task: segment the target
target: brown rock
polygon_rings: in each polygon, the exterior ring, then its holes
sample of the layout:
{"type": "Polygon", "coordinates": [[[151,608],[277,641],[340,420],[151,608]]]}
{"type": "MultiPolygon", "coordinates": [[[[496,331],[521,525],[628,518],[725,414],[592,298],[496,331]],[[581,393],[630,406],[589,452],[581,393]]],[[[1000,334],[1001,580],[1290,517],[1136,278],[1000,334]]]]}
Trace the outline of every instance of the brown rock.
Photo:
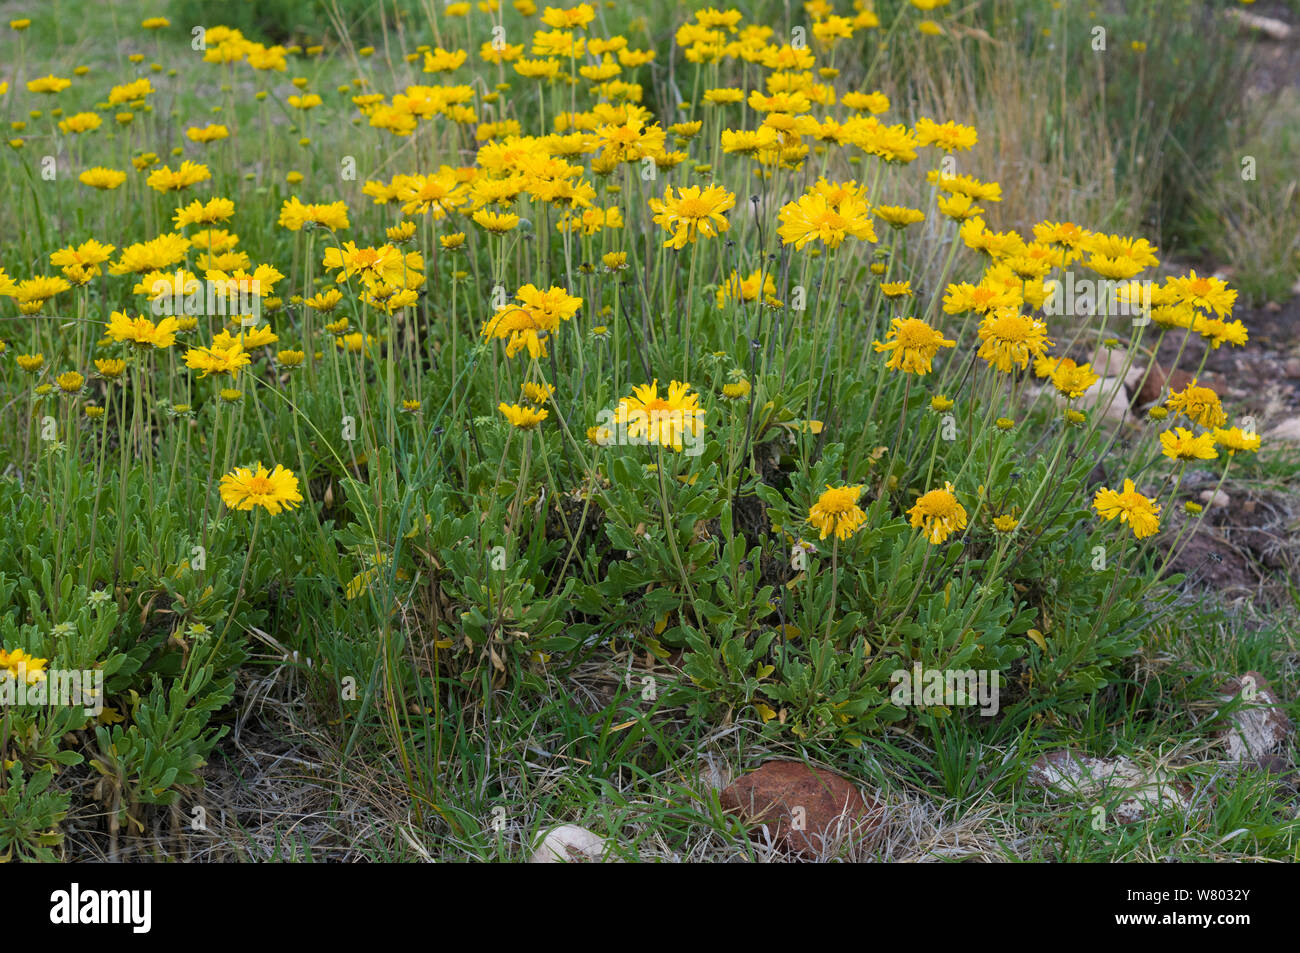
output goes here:
{"type": "Polygon", "coordinates": [[[1153,364],[1149,375],[1145,375],[1145,368],[1133,368],[1127,378],[1130,389],[1137,388],[1133,400],[1133,407],[1138,408],[1152,404],[1158,400],[1167,384],[1170,392],[1180,391],[1193,381],[1193,375],[1182,369],[1175,369],[1171,376],[1158,362],[1153,364]]]}
{"type": "Polygon", "coordinates": [[[1251,671],[1239,677],[1231,678],[1220,687],[1218,694],[1221,700],[1228,702],[1240,697],[1241,705],[1228,715],[1229,724],[1215,733],[1231,761],[1258,763],[1262,759],[1285,751],[1293,729],[1292,723],[1282,709],[1277,694],[1259,672],[1251,671]]]}
{"type": "Polygon", "coordinates": [[[838,839],[851,832],[874,828],[882,819],[883,803],[868,798],[848,780],[834,773],[797,762],[770,761],[737,779],[720,793],[720,802],[725,811],[738,814],[749,826],[768,825],[774,843],[810,856],[818,856],[838,839]]]}

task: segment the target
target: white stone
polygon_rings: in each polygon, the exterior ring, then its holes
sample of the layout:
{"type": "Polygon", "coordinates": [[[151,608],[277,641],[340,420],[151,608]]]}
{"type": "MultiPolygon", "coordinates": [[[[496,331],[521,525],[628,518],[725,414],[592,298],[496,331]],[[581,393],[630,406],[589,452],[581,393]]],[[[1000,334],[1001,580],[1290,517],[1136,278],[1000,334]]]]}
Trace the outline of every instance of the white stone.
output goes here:
{"type": "Polygon", "coordinates": [[[1280,423],[1265,434],[1266,439],[1285,441],[1296,443],[1300,443],[1300,417],[1292,417],[1280,423]]]}
{"type": "Polygon", "coordinates": [[[606,841],[589,830],[576,825],[562,825],[552,829],[541,839],[529,862],[534,863],[569,863],[602,862],[606,851],[606,841]]]}

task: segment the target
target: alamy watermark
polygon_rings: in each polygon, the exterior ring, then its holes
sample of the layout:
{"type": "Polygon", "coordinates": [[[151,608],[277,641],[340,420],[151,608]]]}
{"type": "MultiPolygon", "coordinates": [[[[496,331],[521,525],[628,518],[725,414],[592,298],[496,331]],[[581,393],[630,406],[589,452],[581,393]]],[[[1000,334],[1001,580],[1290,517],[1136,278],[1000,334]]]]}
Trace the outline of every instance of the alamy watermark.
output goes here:
{"type": "Polygon", "coordinates": [[[0,676],[0,709],[11,707],[81,707],[86,717],[97,717],[104,709],[104,672],[100,669],[81,670],[73,669],[48,669],[29,679],[25,665],[19,665],[15,676],[0,676]]]}
{"type": "Polygon", "coordinates": [[[911,669],[897,669],[891,675],[892,691],[890,697],[892,703],[901,707],[926,706],[979,706],[980,715],[995,716],[1000,708],[1000,672],[987,670],[923,668],[921,662],[915,662],[911,669]]]}

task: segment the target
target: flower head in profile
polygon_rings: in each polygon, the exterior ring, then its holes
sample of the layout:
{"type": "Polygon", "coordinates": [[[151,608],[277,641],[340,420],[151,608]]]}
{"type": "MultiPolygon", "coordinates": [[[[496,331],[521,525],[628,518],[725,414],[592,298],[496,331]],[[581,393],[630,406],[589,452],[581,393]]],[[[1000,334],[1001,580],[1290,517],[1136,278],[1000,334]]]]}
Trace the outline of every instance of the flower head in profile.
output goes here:
{"type": "Polygon", "coordinates": [[[182,162],[176,171],[164,166],[151,172],[147,179],[147,185],[158,192],[165,193],[173,191],[179,191],[197,183],[209,180],[212,176],[209,168],[205,165],[186,160],[182,162]]]}
{"type": "Polygon", "coordinates": [[[512,426],[524,430],[534,430],[549,416],[548,410],[514,404],[507,404],[503,402],[498,405],[498,409],[512,426]]]}
{"type": "Polygon", "coordinates": [[[946,152],[950,153],[957,149],[968,150],[977,143],[977,131],[972,127],[963,125],[950,121],[941,124],[924,117],[917,120],[914,131],[919,145],[923,146],[934,145],[946,152]]]}
{"type": "Polygon", "coordinates": [[[776,291],[775,279],[770,269],[765,273],[761,268],[754,271],[747,277],[742,278],[734,268],[729,278],[718,287],[715,296],[716,305],[719,309],[723,308],[728,300],[735,299],[745,302],[756,301],[761,295],[766,296],[775,295],[776,291]]]}
{"type": "Polygon", "coordinates": [[[858,505],[864,485],[846,485],[835,487],[827,484],[826,489],[810,509],[807,521],[820,531],[820,539],[825,539],[833,532],[838,540],[848,539],[865,521],[865,513],[858,505]]]}
{"type": "Polygon", "coordinates": [[[891,329],[884,342],[873,342],[876,352],[890,352],[886,366],[890,369],[921,375],[928,374],[932,368],[932,360],[940,347],[954,347],[956,342],[944,338],[942,334],[920,318],[894,318],[891,323],[891,329]]]}
{"type": "Polygon", "coordinates": [[[1214,434],[1209,432],[1194,436],[1187,428],[1177,427],[1159,435],[1163,454],[1175,460],[1186,461],[1217,458],[1218,454],[1215,448],[1214,434]]]}
{"type": "Polygon", "coordinates": [[[679,249],[701,237],[710,238],[728,230],[730,225],[724,214],[735,206],[735,195],[720,186],[684,186],[674,196],[673,188],[669,185],[662,200],[655,198],[649,200],[650,209],[655,212],[654,221],[671,234],[663,246],[679,249]]]}
{"type": "Polygon", "coordinates": [[[964,530],[967,525],[967,513],[954,494],[952,484],[946,482],[943,488],[932,490],[919,497],[914,505],[908,512],[912,526],[920,528],[931,544],[941,544],[954,532],[964,530]]]}
{"type": "Polygon", "coordinates": [[[1108,521],[1118,516],[1122,523],[1128,523],[1136,538],[1141,539],[1158,532],[1160,506],[1152,499],[1137,492],[1133,480],[1126,479],[1120,492],[1104,487],[1098,489],[1093,505],[1102,518],[1108,521]]]}
{"type": "Polygon", "coordinates": [[[179,328],[177,319],[173,317],[165,317],[155,323],[143,316],[138,316],[134,319],[121,312],[113,312],[107,326],[107,336],[120,343],[128,342],[138,347],[151,346],[158,349],[162,349],[172,346],[175,341],[175,334],[179,328]]]}
{"type": "Polygon", "coordinates": [[[684,437],[688,435],[694,440],[702,435],[704,428],[704,410],[699,406],[698,395],[689,393],[691,384],[672,381],[665,395],[659,395],[656,380],[647,385],[633,387],[633,396],[621,399],[616,411],[616,421],[632,440],[641,438],[679,452],[684,449],[684,437]]]}
{"type": "Polygon", "coordinates": [[[341,201],[319,204],[307,204],[294,197],[284,201],[278,220],[279,225],[291,231],[299,231],[306,225],[310,224],[333,230],[349,228],[347,205],[341,201]]]}
{"type": "Polygon", "coordinates": [[[219,490],[222,500],[232,510],[248,511],[259,505],[272,515],[278,515],[282,510],[295,508],[303,499],[299,489],[299,482],[293,472],[278,464],[269,472],[259,461],[250,468],[239,467],[222,477],[219,490]]]}
{"type": "Polygon", "coordinates": [[[1259,434],[1251,431],[1246,431],[1236,427],[1223,429],[1215,427],[1212,433],[1215,444],[1224,449],[1232,456],[1239,452],[1256,452],[1260,449],[1262,442],[1259,434]]]}

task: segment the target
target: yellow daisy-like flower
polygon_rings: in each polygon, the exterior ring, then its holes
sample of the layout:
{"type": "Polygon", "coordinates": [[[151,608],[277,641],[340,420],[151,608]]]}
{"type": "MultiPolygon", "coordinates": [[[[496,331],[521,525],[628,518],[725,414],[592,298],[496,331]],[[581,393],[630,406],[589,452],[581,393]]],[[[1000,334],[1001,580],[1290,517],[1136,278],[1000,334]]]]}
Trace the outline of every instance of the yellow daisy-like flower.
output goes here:
{"type": "Polygon", "coordinates": [[[1046,327],[1044,323],[1021,313],[1015,308],[999,308],[984,318],[977,333],[982,343],[977,356],[1004,373],[1010,373],[1014,365],[1023,369],[1027,367],[1030,357],[1041,357],[1052,343],[1046,336],[1046,327]]]}
{"type": "Polygon", "coordinates": [[[1236,427],[1224,429],[1216,428],[1212,432],[1213,441],[1219,446],[1227,450],[1230,456],[1242,451],[1249,452],[1256,452],[1260,449],[1262,442],[1258,433],[1244,431],[1236,427]]]}
{"type": "Polygon", "coordinates": [[[653,220],[671,234],[663,246],[680,249],[702,236],[708,238],[727,231],[730,225],[724,214],[735,206],[735,195],[720,186],[690,186],[680,188],[675,196],[669,185],[663,199],[651,198],[648,203],[655,215],[653,220]]]}
{"type": "Polygon", "coordinates": [[[874,214],[895,229],[901,229],[913,224],[919,223],[925,219],[925,213],[920,210],[903,206],[877,206],[874,210],[874,214]]]}
{"type": "Polygon", "coordinates": [[[914,129],[919,146],[934,145],[949,153],[957,149],[969,149],[977,143],[977,131],[972,127],[961,125],[951,121],[940,124],[922,116],[917,122],[914,129]]]}
{"type": "Polygon", "coordinates": [[[108,336],[119,343],[129,342],[139,347],[151,346],[161,350],[175,344],[175,334],[179,327],[176,317],[164,317],[156,324],[142,315],[132,319],[124,313],[114,311],[106,327],[108,336]]]}
{"type": "Polygon", "coordinates": [[[1215,448],[1214,434],[1209,432],[1194,436],[1187,428],[1178,427],[1160,434],[1160,441],[1162,445],[1162,453],[1172,459],[1184,461],[1217,458],[1218,454],[1215,448]]]}
{"type": "Polygon", "coordinates": [[[293,509],[304,500],[299,490],[299,482],[293,472],[278,464],[270,472],[258,462],[251,468],[238,467],[230,473],[223,476],[220,482],[220,495],[227,506],[233,510],[248,511],[259,505],[273,515],[277,515],[284,509],[293,509]]]}
{"type": "Polygon", "coordinates": [[[118,378],[126,371],[126,361],[119,359],[95,359],[94,363],[100,375],[107,380],[113,380],[118,378]]]}
{"type": "Polygon", "coordinates": [[[956,342],[944,338],[942,334],[920,318],[894,318],[891,322],[891,329],[884,343],[877,341],[873,345],[877,352],[891,352],[886,365],[889,369],[920,375],[928,374],[932,368],[932,360],[940,347],[954,347],[956,342]]]}
{"type": "Polygon", "coordinates": [[[864,524],[866,516],[858,504],[864,485],[845,485],[834,488],[828,484],[825,490],[809,510],[807,521],[820,531],[820,539],[825,539],[833,532],[838,540],[846,540],[864,524]]]}
{"type": "Polygon", "coordinates": [[[747,277],[743,278],[733,269],[729,278],[719,286],[715,295],[716,306],[721,310],[728,300],[735,299],[746,302],[756,301],[761,295],[776,295],[776,285],[771,269],[765,273],[761,268],[754,271],[747,277]]]}
{"type": "Polygon", "coordinates": [[[930,543],[938,545],[943,542],[954,532],[964,530],[967,525],[967,513],[954,494],[952,484],[946,482],[944,488],[932,490],[919,497],[913,507],[907,512],[912,526],[920,528],[930,543]]]}
{"type": "Polygon", "coordinates": [[[121,186],[126,181],[126,172],[100,167],[94,167],[81,172],[78,177],[81,183],[90,187],[103,190],[112,190],[121,186]]]}
{"type": "Polygon", "coordinates": [[[277,224],[291,231],[299,231],[308,223],[336,231],[349,227],[347,204],[341,201],[330,203],[307,204],[292,196],[283,203],[277,224]]]}
{"type": "Polygon", "coordinates": [[[1221,318],[1231,314],[1238,293],[1228,288],[1227,284],[1221,279],[1210,276],[1200,276],[1193,270],[1186,276],[1170,278],[1167,283],[1178,301],[1205,310],[1211,310],[1221,318]]]}
{"type": "Polygon", "coordinates": [[[512,404],[503,403],[498,404],[498,409],[512,426],[526,430],[536,429],[550,414],[546,409],[539,409],[512,404]]]}
{"type": "Polygon", "coordinates": [[[473,221],[481,227],[494,234],[503,234],[518,226],[520,219],[518,215],[511,213],[500,213],[481,209],[473,213],[473,221]]]}
{"type": "Polygon", "coordinates": [[[1080,365],[1070,358],[1062,358],[1055,366],[1050,375],[1053,384],[1057,391],[1067,398],[1073,400],[1081,396],[1101,379],[1092,369],[1089,363],[1080,365]]]}
{"type": "Polygon", "coordinates": [[[19,647],[11,651],[0,650],[0,671],[28,685],[34,684],[45,679],[46,675],[43,670],[48,663],[48,659],[34,657],[19,647]]]}
{"type": "Polygon", "coordinates": [[[684,448],[683,438],[689,433],[694,439],[702,435],[704,428],[704,410],[699,406],[698,395],[689,393],[690,384],[672,380],[666,395],[660,396],[657,391],[657,379],[648,385],[633,386],[633,396],[621,399],[616,411],[616,421],[625,430],[629,438],[635,439],[643,437],[649,441],[680,452],[684,448]]]}
{"type": "Polygon", "coordinates": [[[1195,378],[1182,391],[1171,394],[1165,403],[1168,409],[1185,415],[1188,419],[1202,427],[1209,428],[1218,427],[1227,422],[1227,416],[1223,408],[1219,397],[1213,389],[1198,385],[1195,378]]]}
{"type": "Polygon", "coordinates": [[[823,193],[811,193],[781,207],[779,214],[781,224],[778,233],[784,244],[793,244],[797,250],[802,250],[810,241],[819,240],[828,248],[837,248],[847,236],[874,243],[877,239],[872,221],[868,213],[866,202],[856,196],[847,196],[838,204],[832,203],[823,193]]]}
{"type": "Polygon", "coordinates": [[[539,406],[545,404],[555,392],[554,386],[547,384],[538,384],[531,382],[525,382],[522,387],[522,391],[525,398],[531,403],[539,406]]]}
{"type": "Polygon", "coordinates": [[[211,173],[207,166],[186,160],[181,163],[178,169],[174,171],[165,166],[151,172],[147,179],[147,186],[161,193],[181,190],[189,186],[211,179],[211,173]]]}
{"type": "Polygon", "coordinates": [[[1141,539],[1157,533],[1159,526],[1158,514],[1161,508],[1154,500],[1137,492],[1133,480],[1125,479],[1121,493],[1105,487],[1098,488],[1093,505],[1102,518],[1110,520],[1118,516],[1121,522],[1128,523],[1136,538],[1141,539]]]}

